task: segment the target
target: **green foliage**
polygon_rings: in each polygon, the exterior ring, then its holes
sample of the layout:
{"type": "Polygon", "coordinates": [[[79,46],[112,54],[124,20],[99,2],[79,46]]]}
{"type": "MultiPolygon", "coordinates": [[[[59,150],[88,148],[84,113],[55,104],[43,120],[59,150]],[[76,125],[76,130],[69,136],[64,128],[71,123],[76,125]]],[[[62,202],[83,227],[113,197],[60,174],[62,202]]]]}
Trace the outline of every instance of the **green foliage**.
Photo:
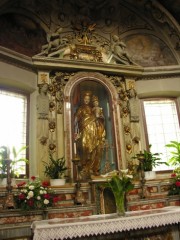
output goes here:
{"type": "Polygon", "coordinates": [[[6,158],[7,160],[8,155],[8,151],[6,146],[1,146],[0,149],[0,178],[5,178],[7,173],[7,166],[5,160],[6,158]]]}
{"type": "Polygon", "coordinates": [[[11,167],[11,171],[12,177],[14,176],[15,178],[15,176],[19,177],[19,174],[22,169],[23,171],[23,167],[18,166],[17,168],[17,163],[23,162],[28,163],[29,163],[29,160],[25,158],[19,157],[22,152],[27,149],[27,146],[24,146],[19,149],[17,151],[15,147],[12,148],[12,152],[13,158],[10,160],[12,160],[11,167]]]}
{"type": "Polygon", "coordinates": [[[117,210],[118,209],[120,213],[121,212],[123,213],[125,210],[124,205],[124,201],[125,193],[128,192],[134,188],[134,183],[133,185],[132,180],[133,176],[128,174],[128,169],[124,170],[120,170],[120,172],[112,172],[112,173],[107,179],[107,183],[104,184],[104,187],[107,187],[111,189],[115,198],[117,210]]]}
{"type": "MultiPolygon", "coordinates": [[[[149,145],[149,151],[147,150],[143,150],[145,151],[141,154],[143,154],[144,160],[142,161],[142,165],[139,165],[138,171],[142,167],[144,171],[152,171],[153,168],[160,165],[161,164],[166,164],[167,166],[167,163],[161,161],[161,156],[160,158],[161,153],[152,153],[150,150],[152,146],[153,145],[149,145]]],[[[138,159],[139,155],[138,157],[139,154],[138,154],[134,157],[132,158],[138,159]]]]}
{"type": "Polygon", "coordinates": [[[173,166],[180,166],[180,142],[174,141],[170,141],[170,143],[165,145],[166,147],[170,149],[171,158],[169,159],[168,163],[173,166]]]}
{"type": "Polygon", "coordinates": [[[65,161],[64,157],[56,159],[53,158],[52,154],[48,155],[50,156],[50,161],[49,163],[45,162],[44,161],[45,169],[44,174],[52,179],[56,179],[63,178],[64,176],[64,174],[67,169],[67,167],[65,165],[65,161]]]}
{"type": "Polygon", "coordinates": [[[121,193],[125,193],[133,189],[134,188],[134,184],[132,182],[133,176],[128,174],[128,170],[127,169],[125,170],[120,170],[120,172],[114,171],[113,170],[112,174],[107,176],[107,183],[103,184],[104,187],[109,187],[112,191],[115,197],[115,198],[123,194],[121,193]]]}
{"type": "Polygon", "coordinates": [[[134,187],[134,186],[131,181],[132,181],[131,178],[125,176],[121,177],[120,178],[117,174],[116,176],[113,176],[108,182],[109,186],[114,194],[115,195],[119,196],[117,195],[124,193],[122,192],[127,192],[133,189],[134,187]]]}
{"type": "MultiPolygon", "coordinates": [[[[142,165],[145,172],[146,171],[152,171],[153,168],[160,165],[161,163],[162,165],[161,158],[159,156],[162,154],[160,153],[153,153],[149,151],[144,150],[144,156],[145,160],[144,160],[142,165]]],[[[152,146],[148,147],[151,148],[151,147],[152,146]]]]}
{"type": "Polygon", "coordinates": [[[8,159],[10,154],[10,152],[9,148],[5,146],[1,146],[0,149],[0,177],[2,178],[7,177],[7,166],[5,160],[12,160],[10,167],[11,177],[19,176],[19,174],[23,168],[19,166],[17,166],[17,163],[22,162],[26,162],[27,164],[29,160],[28,159],[19,157],[24,150],[27,149],[27,146],[24,146],[22,147],[18,150],[17,151],[15,147],[12,148],[12,155],[11,159],[8,159]]]}

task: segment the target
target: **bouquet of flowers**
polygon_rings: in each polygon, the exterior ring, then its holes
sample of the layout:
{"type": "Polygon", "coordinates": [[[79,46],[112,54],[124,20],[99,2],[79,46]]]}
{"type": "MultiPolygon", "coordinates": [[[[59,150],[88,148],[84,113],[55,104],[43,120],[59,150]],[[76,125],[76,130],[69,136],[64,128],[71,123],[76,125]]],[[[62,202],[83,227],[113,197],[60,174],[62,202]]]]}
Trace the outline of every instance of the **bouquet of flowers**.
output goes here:
{"type": "Polygon", "coordinates": [[[172,185],[170,187],[169,191],[169,195],[180,195],[180,167],[175,169],[173,174],[171,175],[172,179],[172,185]]]}
{"type": "Polygon", "coordinates": [[[100,176],[106,177],[107,181],[107,183],[103,186],[108,187],[112,190],[115,200],[117,209],[120,215],[124,215],[125,211],[125,194],[134,188],[134,184],[132,183],[133,177],[133,175],[129,174],[129,170],[127,169],[123,170],[121,170],[119,171],[115,170],[111,172],[100,176]]]}
{"type": "Polygon", "coordinates": [[[17,205],[18,208],[25,210],[41,209],[45,209],[54,205],[54,203],[58,201],[57,197],[55,197],[54,192],[49,188],[48,187],[48,182],[41,182],[41,180],[40,179],[33,176],[32,176],[30,180],[26,183],[27,182],[22,182],[17,185],[19,191],[15,197],[15,201],[17,205]]]}

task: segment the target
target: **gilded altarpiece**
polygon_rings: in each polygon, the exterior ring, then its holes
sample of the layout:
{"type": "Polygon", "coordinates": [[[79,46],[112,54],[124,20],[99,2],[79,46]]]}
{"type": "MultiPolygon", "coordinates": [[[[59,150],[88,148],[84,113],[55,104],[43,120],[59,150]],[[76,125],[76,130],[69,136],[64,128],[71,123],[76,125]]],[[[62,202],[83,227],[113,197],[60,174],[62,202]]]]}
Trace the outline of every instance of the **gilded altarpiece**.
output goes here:
{"type": "MultiPolygon", "coordinates": [[[[132,78],[126,78],[124,74],[118,75],[109,75],[96,72],[66,72],[55,70],[45,73],[39,73],[39,86],[41,89],[44,84],[48,84],[48,89],[47,94],[49,101],[49,108],[48,119],[39,119],[41,126],[43,121],[48,121],[45,126],[46,130],[38,138],[38,143],[42,150],[38,153],[43,155],[38,159],[43,159],[43,161],[48,161],[48,157],[44,155],[44,148],[48,152],[52,153],[57,157],[65,156],[66,162],[69,169],[68,177],[71,182],[75,178],[75,174],[73,168],[72,160],[76,154],[81,155],[81,150],[78,146],[78,143],[75,136],[77,132],[75,114],[77,110],[81,105],[83,100],[82,97],[85,92],[90,92],[92,96],[97,97],[99,101],[99,106],[103,113],[104,129],[105,133],[103,137],[103,141],[99,146],[101,150],[101,154],[99,158],[99,169],[98,173],[92,168],[90,167],[91,172],[89,173],[82,171],[82,181],[86,181],[92,178],[96,179],[99,175],[104,174],[116,169],[123,169],[129,167],[132,171],[135,165],[136,164],[132,164],[132,156],[139,151],[140,147],[139,116],[139,105],[135,87],[135,80],[132,78]],[[45,80],[45,74],[47,78],[45,80]]],[[[40,175],[43,170],[43,165],[40,163],[41,168],[40,175]]]]}

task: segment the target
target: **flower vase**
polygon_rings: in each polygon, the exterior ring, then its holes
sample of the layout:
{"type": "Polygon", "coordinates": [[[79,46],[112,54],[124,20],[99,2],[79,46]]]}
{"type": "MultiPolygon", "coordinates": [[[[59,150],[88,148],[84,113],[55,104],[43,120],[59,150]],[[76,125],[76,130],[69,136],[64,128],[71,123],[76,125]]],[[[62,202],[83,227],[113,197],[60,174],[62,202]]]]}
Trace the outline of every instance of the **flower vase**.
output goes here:
{"type": "Polygon", "coordinates": [[[118,194],[118,196],[114,199],[116,200],[116,204],[117,212],[118,216],[124,216],[125,214],[125,193],[120,193],[122,194],[118,194]]]}

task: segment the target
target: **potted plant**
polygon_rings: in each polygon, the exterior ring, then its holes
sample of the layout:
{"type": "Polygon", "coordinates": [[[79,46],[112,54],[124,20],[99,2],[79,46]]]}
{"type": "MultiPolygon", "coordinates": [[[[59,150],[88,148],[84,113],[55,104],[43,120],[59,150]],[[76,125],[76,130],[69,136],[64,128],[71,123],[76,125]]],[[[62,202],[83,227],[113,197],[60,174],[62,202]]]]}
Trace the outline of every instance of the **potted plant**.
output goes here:
{"type": "Polygon", "coordinates": [[[67,167],[65,165],[65,161],[64,157],[59,158],[55,159],[54,158],[52,154],[49,154],[49,159],[50,159],[49,163],[45,162],[44,163],[45,168],[44,173],[46,176],[50,178],[50,184],[55,186],[60,185],[64,185],[65,183],[65,172],[67,169],[67,167]]]}
{"type": "Polygon", "coordinates": [[[167,148],[172,149],[172,151],[170,150],[171,157],[168,162],[171,165],[176,167],[180,167],[180,142],[174,141],[170,141],[170,143],[165,145],[167,148]]]}
{"type": "Polygon", "coordinates": [[[12,149],[12,154],[7,146],[1,146],[0,149],[0,178],[2,179],[6,179],[2,182],[5,182],[1,185],[6,185],[7,171],[7,167],[6,160],[12,160],[11,164],[10,165],[10,175],[13,180],[15,177],[19,177],[20,174],[23,169],[23,167],[19,166],[18,163],[20,162],[24,162],[28,163],[28,159],[20,157],[20,154],[28,147],[26,146],[21,147],[18,151],[14,146],[12,149]]]}
{"type": "MultiPolygon", "coordinates": [[[[145,174],[145,179],[148,180],[154,179],[156,178],[156,174],[154,170],[153,172],[153,168],[160,165],[161,164],[167,164],[166,162],[162,162],[160,157],[161,153],[152,153],[150,150],[152,146],[153,145],[149,145],[149,152],[148,150],[144,150],[143,154],[142,152],[141,155],[142,159],[139,165],[138,171],[143,170],[145,174]]],[[[140,159],[139,158],[139,154],[132,158],[140,159]]]]}
{"type": "Polygon", "coordinates": [[[168,164],[175,167],[172,174],[171,175],[171,183],[172,183],[169,190],[169,195],[180,195],[180,142],[174,141],[170,141],[170,143],[165,145],[168,149],[169,147],[170,153],[171,155],[169,161],[168,159],[168,164]]]}

